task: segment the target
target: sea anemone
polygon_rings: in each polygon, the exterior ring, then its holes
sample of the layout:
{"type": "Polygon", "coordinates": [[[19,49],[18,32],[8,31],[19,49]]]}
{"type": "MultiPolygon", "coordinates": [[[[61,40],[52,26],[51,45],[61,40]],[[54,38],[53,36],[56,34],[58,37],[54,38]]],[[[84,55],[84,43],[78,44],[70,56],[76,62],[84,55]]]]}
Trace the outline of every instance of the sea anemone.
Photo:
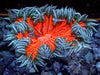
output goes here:
{"type": "Polygon", "coordinates": [[[37,7],[29,7],[23,8],[19,10],[17,9],[13,9],[9,11],[9,16],[11,23],[9,26],[12,29],[7,36],[6,40],[10,40],[12,42],[8,45],[10,46],[11,44],[14,49],[15,49],[15,53],[17,57],[17,61],[22,63],[21,64],[20,67],[26,66],[29,71],[32,72],[38,71],[37,65],[38,66],[44,67],[46,64],[46,60],[47,60],[54,57],[64,57],[69,56],[73,53],[75,53],[81,50],[81,48],[90,48],[89,43],[91,43],[90,39],[93,33],[93,31],[97,31],[96,30],[93,26],[97,25],[95,20],[91,20],[87,19],[87,15],[86,14],[82,15],[74,10],[74,9],[66,7],[64,8],[58,9],[57,10],[55,6],[49,6],[45,5],[45,6],[39,8],[37,7]]]}

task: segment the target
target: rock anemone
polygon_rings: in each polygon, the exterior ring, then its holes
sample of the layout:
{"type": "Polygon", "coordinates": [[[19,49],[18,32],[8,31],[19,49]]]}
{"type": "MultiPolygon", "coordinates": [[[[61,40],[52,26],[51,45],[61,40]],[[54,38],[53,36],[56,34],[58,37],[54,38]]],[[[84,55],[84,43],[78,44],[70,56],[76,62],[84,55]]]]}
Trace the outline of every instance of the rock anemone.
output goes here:
{"type": "Polygon", "coordinates": [[[91,20],[87,19],[87,15],[85,14],[81,15],[80,13],[75,11],[74,9],[66,7],[64,8],[58,9],[54,6],[50,6],[46,5],[42,7],[28,7],[20,9],[15,9],[9,10],[9,16],[11,23],[9,26],[11,29],[10,33],[9,31],[5,39],[10,41],[9,46],[12,45],[12,46],[15,50],[16,57],[18,62],[21,62],[20,67],[26,66],[27,70],[31,71],[29,72],[34,72],[38,71],[37,65],[38,66],[44,67],[47,63],[45,62],[48,60],[50,60],[50,58],[62,57],[66,57],[78,52],[83,48],[92,48],[88,45],[91,43],[91,37],[93,33],[93,31],[97,31],[96,30],[93,26],[97,25],[95,20],[91,20]]]}

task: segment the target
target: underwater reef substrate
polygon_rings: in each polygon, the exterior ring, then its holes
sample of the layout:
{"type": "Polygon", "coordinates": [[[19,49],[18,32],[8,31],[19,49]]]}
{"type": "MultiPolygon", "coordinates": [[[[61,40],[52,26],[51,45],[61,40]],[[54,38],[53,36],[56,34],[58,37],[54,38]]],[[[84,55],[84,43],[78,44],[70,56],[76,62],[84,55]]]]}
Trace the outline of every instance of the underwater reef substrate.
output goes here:
{"type": "Polygon", "coordinates": [[[44,75],[48,74],[53,75],[71,75],[75,74],[82,75],[95,74],[100,71],[98,70],[99,66],[99,55],[97,55],[100,53],[96,48],[98,49],[100,44],[99,43],[99,32],[97,28],[100,28],[99,23],[95,20],[91,20],[86,18],[89,17],[85,14],[81,15],[78,11],[77,13],[73,8],[64,7],[66,8],[57,9],[56,6],[50,6],[46,5],[42,7],[28,7],[20,9],[13,9],[9,10],[9,17],[0,19],[1,23],[1,29],[4,25],[5,26],[0,33],[4,35],[0,38],[2,42],[6,42],[6,44],[2,43],[0,46],[2,49],[5,45],[5,48],[9,50],[3,50],[3,52],[1,48],[0,55],[1,59],[0,60],[0,64],[4,63],[0,70],[1,74],[7,75],[5,74],[8,73],[13,73],[16,75],[17,73],[20,75],[24,74],[27,75],[33,75],[35,74],[40,75],[44,75]],[[8,65],[6,61],[10,63],[8,65]],[[96,53],[94,52],[99,52],[98,54],[96,53]],[[3,68],[3,72],[1,71],[3,68]]]}

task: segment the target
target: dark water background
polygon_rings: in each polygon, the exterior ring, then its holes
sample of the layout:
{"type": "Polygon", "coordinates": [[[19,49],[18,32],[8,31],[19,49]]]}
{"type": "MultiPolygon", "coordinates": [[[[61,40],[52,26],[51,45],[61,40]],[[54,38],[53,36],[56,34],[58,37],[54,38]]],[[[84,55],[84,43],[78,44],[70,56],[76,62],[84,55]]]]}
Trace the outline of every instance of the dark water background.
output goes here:
{"type": "Polygon", "coordinates": [[[99,18],[100,16],[100,0],[2,0],[0,3],[1,7],[0,5],[0,13],[7,13],[6,9],[22,8],[24,7],[31,6],[38,6],[38,7],[46,5],[46,4],[53,5],[57,6],[59,8],[67,6],[70,7],[74,8],[74,9],[82,14],[86,14],[89,15],[89,18],[99,18]]]}

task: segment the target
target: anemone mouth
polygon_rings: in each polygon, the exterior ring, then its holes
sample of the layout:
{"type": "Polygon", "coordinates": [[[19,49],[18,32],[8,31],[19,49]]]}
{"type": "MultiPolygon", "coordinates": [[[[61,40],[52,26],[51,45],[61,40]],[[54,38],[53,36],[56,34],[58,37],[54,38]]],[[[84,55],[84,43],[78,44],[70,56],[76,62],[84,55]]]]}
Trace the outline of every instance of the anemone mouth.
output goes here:
{"type": "MultiPolygon", "coordinates": [[[[34,36],[30,38],[32,39],[30,44],[27,46],[26,51],[27,51],[26,56],[30,55],[31,53],[32,55],[32,59],[34,60],[36,55],[38,54],[38,51],[39,47],[43,44],[47,44],[50,48],[51,46],[51,50],[54,51],[56,47],[55,44],[55,40],[59,37],[65,38],[68,40],[65,42],[70,42],[74,40],[75,39],[76,39],[74,34],[72,32],[72,27],[75,22],[76,21],[71,21],[69,24],[66,19],[60,19],[63,21],[56,23],[54,26],[53,21],[53,17],[51,14],[49,18],[47,15],[44,15],[45,20],[44,22],[40,22],[34,25],[34,24],[30,17],[26,19],[28,20],[27,21],[28,25],[29,25],[34,28],[34,32],[35,32],[34,36]]],[[[22,33],[19,33],[16,35],[18,39],[22,39],[24,37],[29,37],[29,33],[27,32],[26,31],[24,36],[22,33]]],[[[81,22],[80,21],[80,26],[83,27],[84,27],[85,23],[81,22]]],[[[18,23],[18,21],[22,22],[22,18],[19,18],[17,22],[16,20],[15,23],[18,23]]]]}

